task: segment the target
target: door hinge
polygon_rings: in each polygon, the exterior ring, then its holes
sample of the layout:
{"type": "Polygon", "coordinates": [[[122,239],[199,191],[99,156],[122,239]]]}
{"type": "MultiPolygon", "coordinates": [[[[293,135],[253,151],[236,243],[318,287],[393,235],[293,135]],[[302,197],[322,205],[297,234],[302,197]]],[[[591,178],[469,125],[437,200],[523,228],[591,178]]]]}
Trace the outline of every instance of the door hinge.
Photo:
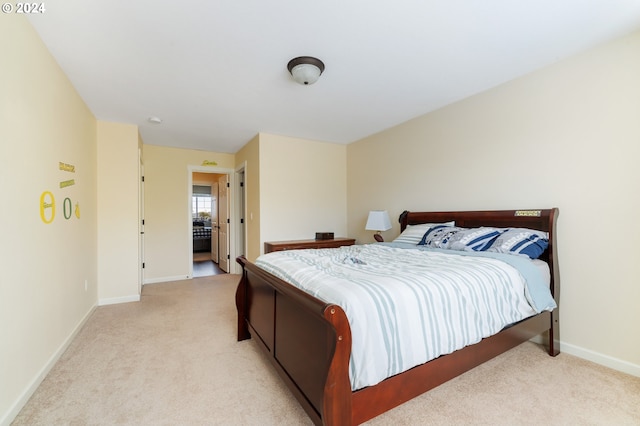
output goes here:
{"type": "Polygon", "coordinates": [[[142,263],[142,267],[144,270],[145,266],[145,262],[142,263]]]}
{"type": "Polygon", "coordinates": [[[231,219],[227,218],[227,223],[230,224],[230,220],[231,219]]]}
{"type": "Polygon", "coordinates": [[[227,188],[231,187],[230,186],[230,184],[228,181],[226,184],[227,188]]]}
{"type": "Polygon", "coordinates": [[[143,176],[141,176],[141,181],[144,182],[145,182],[145,177],[143,176]]]}
{"type": "Polygon", "coordinates": [[[146,220],[142,219],[141,224],[144,225],[145,225],[145,221],[146,220]]]}
{"type": "Polygon", "coordinates": [[[240,187],[244,187],[244,182],[240,182],[240,187]]]}
{"type": "Polygon", "coordinates": [[[230,259],[230,255],[228,253],[227,257],[228,261],[230,259]]]}
{"type": "Polygon", "coordinates": [[[240,221],[241,224],[244,224],[244,218],[241,218],[240,221]]]}

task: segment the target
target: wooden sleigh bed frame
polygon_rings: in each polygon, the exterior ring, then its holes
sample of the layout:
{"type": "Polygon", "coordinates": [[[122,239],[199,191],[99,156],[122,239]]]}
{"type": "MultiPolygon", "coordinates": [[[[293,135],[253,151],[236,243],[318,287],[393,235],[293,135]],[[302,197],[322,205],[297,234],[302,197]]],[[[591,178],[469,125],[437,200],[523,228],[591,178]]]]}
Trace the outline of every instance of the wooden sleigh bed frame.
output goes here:
{"type": "MultiPolygon", "coordinates": [[[[559,307],[551,312],[543,312],[506,328],[500,332],[477,343],[390,377],[376,385],[352,391],[349,376],[349,366],[351,346],[351,331],[346,315],[339,306],[321,301],[261,269],[243,257],[236,259],[243,266],[243,274],[236,293],[236,304],[238,312],[238,342],[253,337],[264,350],[284,381],[316,425],[357,425],[393,408],[435,387],[536,336],[544,333],[548,353],[552,356],[559,354],[559,307]]],[[[559,306],[560,286],[555,227],[559,209],[449,212],[403,212],[399,219],[402,231],[408,225],[454,221],[458,227],[472,228],[482,226],[530,228],[549,232],[549,247],[540,258],[549,264],[551,275],[551,293],[559,306]]]]}

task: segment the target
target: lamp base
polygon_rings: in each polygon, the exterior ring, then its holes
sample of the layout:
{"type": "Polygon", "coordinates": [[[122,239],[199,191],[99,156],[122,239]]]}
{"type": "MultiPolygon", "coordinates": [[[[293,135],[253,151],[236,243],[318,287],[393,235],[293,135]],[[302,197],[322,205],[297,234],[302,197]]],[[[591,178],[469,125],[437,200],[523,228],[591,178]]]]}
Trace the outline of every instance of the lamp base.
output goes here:
{"type": "Polygon", "coordinates": [[[374,239],[378,242],[384,242],[384,239],[380,233],[376,233],[375,235],[374,233],[374,239]]]}

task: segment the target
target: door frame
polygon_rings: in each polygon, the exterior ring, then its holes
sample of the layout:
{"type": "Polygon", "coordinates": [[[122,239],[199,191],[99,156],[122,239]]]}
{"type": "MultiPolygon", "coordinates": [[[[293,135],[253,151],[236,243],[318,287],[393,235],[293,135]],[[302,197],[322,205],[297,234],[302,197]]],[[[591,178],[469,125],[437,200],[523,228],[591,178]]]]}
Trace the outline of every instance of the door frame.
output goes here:
{"type": "Polygon", "coordinates": [[[138,295],[141,296],[145,277],[145,241],[144,234],[145,230],[144,215],[144,166],[142,152],[141,148],[138,148],[138,161],[139,159],[138,168],[139,179],[138,196],[138,261],[138,295]]]}
{"type": "Polygon", "coordinates": [[[230,251],[230,244],[232,236],[230,225],[232,221],[229,199],[233,193],[230,183],[230,176],[227,174],[217,175],[216,181],[218,184],[218,239],[219,243],[218,246],[219,256],[218,265],[221,270],[231,274],[232,271],[232,260],[230,251]],[[221,234],[227,237],[221,239],[221,234]],[[221,203],[224,198],[225,204],[221,203]]]}
{"type": "MultiPolygon", "coordinates": [[[[187,246],[191,248],[188,255],[188,278],[193,278],[193,229],[192,212],[193,182],[193,172],[201,173],[220,174],[228,175],[231,190],[235,190],[235,170],[231,168],[226,168],[211,166],[201,166],[189,165],[187,168],[188,175],[187,184],[188,206],[187,213],[188,229],[187,238],[188,242],[187,246]]],[[[230,264],[229,273],[237,273],[237,263],[235,262],[236,254],[236,234],[238,227],[235,219],[236,215],[236,206],[234,194],[228,198],[229,208],[229,217],[232,218],[229,228],[229,248],[230,264]]]]}
{"type": "MultiPolygon", "coordinates": [[[[246,255],[248,241],[247,230],[247,199],[246,184],[247,180],[246,175],[247,163],[245,161],[235,168],[234,180],[235,185],[231,187],[234,189],[232,196],[236,207],[234,216],[231,216],[233,221],[238,225],[233,236],[236,242],[235,248],[236,257],[242,255],[246,255]]],[[[241,266],[234,262],[236,273],[242,273],[241,266]]]]}
{"type": "Polygon", "coordinates": [[[210,256],[211,260],[215,263],[219,263],[219,221],[220,221],[218,213],[219,199],[219,182],[211,182],[211,193],[212,197],[215,195],[216,204],[215,227],[213,221],[213,210],[212,208],[211,235],[211,241],[210,256]]]}

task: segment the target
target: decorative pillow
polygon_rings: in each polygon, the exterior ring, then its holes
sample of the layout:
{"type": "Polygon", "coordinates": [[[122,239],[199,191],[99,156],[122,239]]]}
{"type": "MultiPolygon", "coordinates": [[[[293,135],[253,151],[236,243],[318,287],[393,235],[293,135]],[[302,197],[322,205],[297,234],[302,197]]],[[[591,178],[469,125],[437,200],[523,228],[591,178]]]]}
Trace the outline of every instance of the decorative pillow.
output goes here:
{"type": "Polygon", "coordinates": [[[460,227],[439,225],[433,227],[426,232],[418,244],[433,248],[438,248],[447,249],[450,241],[453,238],[465,228],[458,228],[460,227]]]}
{"type": "Polygon", "coordinates": [[[536,259],[545,251],[548,246],[548,235],[546,232],[522,228],[509,228],[499,235],[490,247],[485,251],[514,254],[525,255],[532,259],[536,259]]]}
{"type": "Polygon", "coordinates": [[[483,251],[488,249],[504,230],[491,227],[480,227],[478,228],[462,229],[450,238],[446,248],[453,250],[468,251],[483,251]]]}
{"type": "Polygon", "coordinates": [[[448,222],[439,224],[429,223],[414,225],[408,225],[405,229],[393,242],[402,243],[406,243],[416,245],[420,243],[425,233],[429,231],[432,227],[439,226],[445,226],[450,227],[455,225],[455,221],[448,222]]]}

